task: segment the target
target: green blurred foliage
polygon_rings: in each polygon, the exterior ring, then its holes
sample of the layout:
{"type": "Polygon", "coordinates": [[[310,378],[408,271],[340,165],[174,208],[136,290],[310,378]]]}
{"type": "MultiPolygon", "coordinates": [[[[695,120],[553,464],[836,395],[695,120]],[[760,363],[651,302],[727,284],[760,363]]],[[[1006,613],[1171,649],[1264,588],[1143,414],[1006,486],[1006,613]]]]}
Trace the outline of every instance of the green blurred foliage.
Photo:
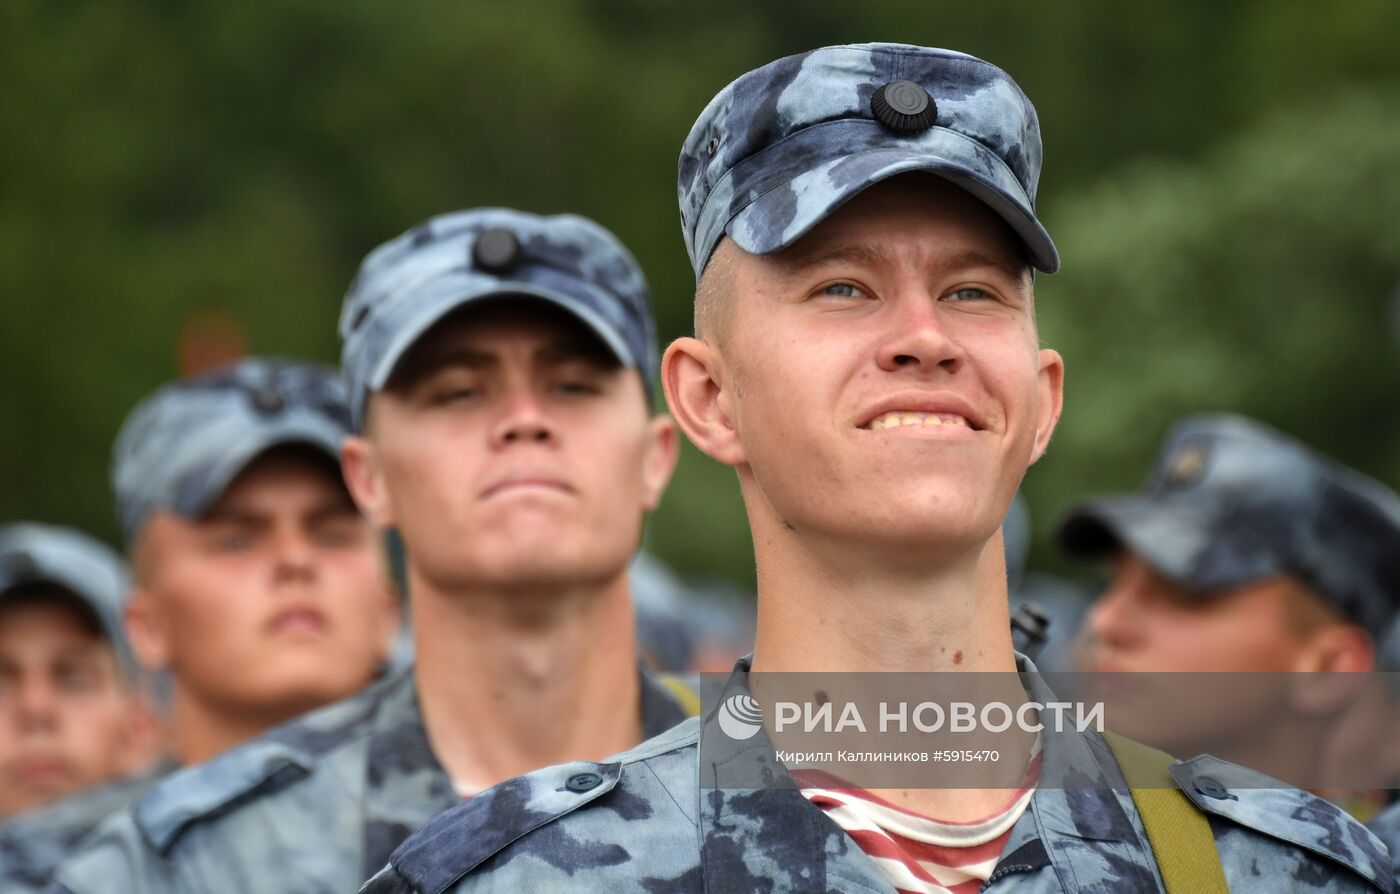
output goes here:
{"type": "MultiPolygon", "coordinates": [[[[175,372],[180,326],[198,312],[224,308],[244,324],[253,351],[335,361],[338,304],[360,258],[376,244],[441,211],[491,204],[592,215],[628,242],[649,272],[663,339],[688,332],[692,278],[678,234],[674,186],[676,152],[697,112],[728,79],[775,57],[826,43],[881,39],[957,47],[1003,64],[1038,103],[1048,147],[1040,204],[1066,259],[1066,273],[1042,281],[1043,335],[1069,357],[1070,404],[1062,434],[1027,484],[1040,533],[1075,494],[1136,483],[1165,422],[1182,410],[1223,406],[1253,411],[1394,482],[1395,420],[1382,408],[1396,373],[1378,311],[1400,274],[1393,239],[1396,183],[1393,118],[1400,6],[1387,0],[1310,4],[1192,0],[1166,9],[1109,4],[901,2],[792,4],[775,0],[681,4],[627,0],[520,0],[505,4],[441,0],[244,0],[240,2],[13,0],[0,6],[0,171],[0,517],[66,522],[115,538],[105,471],[112,438],[131,405],[175,372]]],[[[673,489],[651,526],[652,547],[686,574],[751,580],[751,558],[733,474],[688,449],[673,489]]]]}

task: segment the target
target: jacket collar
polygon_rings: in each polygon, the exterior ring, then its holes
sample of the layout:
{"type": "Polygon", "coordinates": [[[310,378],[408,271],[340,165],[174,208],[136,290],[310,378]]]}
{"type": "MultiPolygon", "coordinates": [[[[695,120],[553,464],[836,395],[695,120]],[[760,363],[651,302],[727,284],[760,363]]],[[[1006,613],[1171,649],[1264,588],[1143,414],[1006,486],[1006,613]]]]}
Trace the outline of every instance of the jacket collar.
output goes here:
{"type": "MultiPolygon", "coordinates": [[[[706,891],[754,890],[775,882],[777,888],[892,891],[877,867],[839,827],[804,797],[776,756],[763,728],[748,740],[737,741],[721,732],[714,710],[703,720],[699,749],[699,806],[702,874],[706,891]],[[734,779],[744,779],[746,788],[718,788],[734,779]]],[[[1087,879],[1112,879],[1121,890],[1151,891],[1159,888],[1153,859],[1121,774],[1101,738],[1094,734],[1046,729],[1042,735],[1042,775],[1028,810],[1014,826],[994,874],[1040,870],[1050,864],[1064,891],[1074,891],[1087,879]]],[[[1028,695],[1040,704],[1057,700],[1030,660],[1018,654],[1016,662],[1028,695]]],[[[720,700],[747,693],[751,656],[737,662],[720,700]]]]}
{"type": "MultiPolygon", "coordinates": [[[[375,709],[368,743],[364,789],[363,876],[369,878],[387,863],[391,854],[409,835],[460,801],[449,777],[430,747],[412,674],[407,673],[385,690],[375,709]]],[[[640,711],[645,738],[650,738],[685,720],[687,714],[670,689],[648,670],[640,669],[640,711]]]]}

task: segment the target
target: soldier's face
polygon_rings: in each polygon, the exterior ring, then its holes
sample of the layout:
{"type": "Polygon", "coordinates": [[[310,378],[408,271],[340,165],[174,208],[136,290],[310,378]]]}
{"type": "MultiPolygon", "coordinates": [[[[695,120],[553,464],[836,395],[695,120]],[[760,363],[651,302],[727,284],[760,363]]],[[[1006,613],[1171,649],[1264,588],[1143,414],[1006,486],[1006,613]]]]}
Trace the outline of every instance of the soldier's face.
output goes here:
{"type": "Polygon", "coordinates": [[[106,782],[134,768],[125,763],[133,744],[136,704],[133,694],[123,679],[110,643],[90,626],[76,609],[52,600],[28,599],[0,607],[0,817],[45,804],[55,799],[106,782]]]}
{"type": "Polygon", "coordinates": [[[330,461],[306,451],[281,449],[266,454],[243,471],[202,519],[191,521],[168,512],[155,512],[141,537],[136,561],[138,584],[128,613],[133,643],[144,663],[171,669],[180,688],[211,706],[273,718],[289,716],[354,692],[370,680],[386,656],[398,614],[382,546],[368,522],[357,511],[330,461]]]}
{"type": "Polygon", "coordinates": [[[1173,753],[1210,753],[1243,760],[1295,742],[1270,739],[1280,723],[1320,710],[1299,695],[1300,687],[1327,674],[1297,675],[1294,671],[1348,669],[1323,665],[1317,630],[1337,627],[1333,622],[1313,620],[1326,614],[1311,595],[1287,578],[1277,577],[1233,589],[1204,593],[1192,591],[1163,576],[1130,551],[1118,557],[1110,586],[1089,611],[1082,634],[1080,657],[1083,669],[1104,674],[1092,682],[1103,688],[1111,728],[1173,753]]]}
{"type": "Polygon", "coordinates": [[[399,528],[414,573],[442,591],[511,590],[524,593],[607,583],[621,575],[639,543],[643,513],[656,507],[676,461],[676,435],[668,417],[650,417],[639,373],[623,367],[583,325],[564,312],[539,303],[514,301],[467,308],[438,323],[411,351],[384,390],[371,396],[367,437],[346,442],[345,466],[358,501],[379,525],[399,528]]]}
{"type": "Polygon", "coordinates": [[[733,319],[721,344],[702,347],[710,385],[696,389],[683,384],[688,376],[668,352],[668,398],[705,406],[691,417],[708,420],[696,442],[713,456],[738,467],[750,514],[772,515],[775,526],[831,538],[847,550],[868,548],[899,561],[932,562],[983,548],[996,532],[1027,466],[1042,453],[1057,419],[1061,401],[1062,362],[1056,352],[1040,349],[1034,322],[1030,275],[1013,236],[996,215],[963,191],[933,177],[915,174],[880,184],[860,194],[787,250],[771,256],[750,256],[725,239],[714,262],[730,266],[733,319]]]}
{"type": "Polygon", "coordinates": [[[1156,572],[1138,556],[1126,551],[1117,558],[1110,586],[1091,608],[1085,621],[1083,655],[1085,670],[1109,672],[1285,672],[1294,670],[1305,640],[1295,619],[1294,601],[1300,597],[1285,578],[1272,579],[1231,590],[1204,594],[1192,591],[1156,572]]]}

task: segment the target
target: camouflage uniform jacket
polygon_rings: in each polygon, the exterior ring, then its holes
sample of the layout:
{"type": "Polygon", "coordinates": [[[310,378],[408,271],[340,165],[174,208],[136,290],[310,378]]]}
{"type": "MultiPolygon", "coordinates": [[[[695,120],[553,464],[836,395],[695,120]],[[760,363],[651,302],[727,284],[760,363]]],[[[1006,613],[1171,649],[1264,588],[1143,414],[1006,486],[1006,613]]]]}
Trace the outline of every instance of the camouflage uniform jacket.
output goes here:
{"type": "MultiPolygon", "coordinates": [[[[702,718],[694,719],[605,763],[574,762],[510,780],[434,820],[396,850],[387,866],[362,889],[362,894],[531,891],[766,892],[810,891],[893,892],[893,888],[849,836],[791,785],[728,791],[701,784],[729,761],[773,751],[759,736],[728,747],[698,749],[702,718]]],[[[1072,892],[1153,892],[1163,888],[1141,820],[1108,748],[1097,733],[1046,733],[1040,783],[1025,814],[1014,827],[985,891],[1072,892]]],[[[1231,891],[1390,891],[1390,863],[1379,841],[1337,807],[1305,792],[1282,785],[1221,789],[1216,777],[1270,784],[1270,780],[1206,755],[1175,765],[1171,774],[1183,792],[1208,818],[1231,891]]],[[[1023,681],[1036,701],[1054,700],[1032,666],[1022,658],[1023,681]]],[[[742,687],[748,665],[741,661],[734,674],[742,687]]]]}
{"type": "MultiPolygon", "coordinates": [[[[55,890],[80,894],[247,891],[262,894],[352,891],[385,862],[394,848],[414,830],[461,800],[429,746],[411,672],[385,680],[356,695],[286,724],[209,762],[172,775],[131,808],[106,821],[84,848],[58,870],[55,890]]],[[[645,735],[654,736],[684,719],[687,713],[662,681],[643,671],[641,707],[645,735]]]]}
{"type": "Polygon", "coordinates": [[[1396,861],[1397,853],[1400,849],[1400,801],[1391,804],[1375,816],[1367,823],[1367,827],[1384,843],[1392,856],[1392,861],[1396,863],[1395,870],[1397,887],[1400,887],[1400,861],[1396,861]]]}
{"type": "Polygon", "coordinates": [[[0,894],[19,894],[42,891],[61,862],[103,820],[138,799],[162,777],[173,770],[173,764],[163,763],[148,771],[101,787],[76,794],[48,806],[11,817],[0,824],[0,894]]]}

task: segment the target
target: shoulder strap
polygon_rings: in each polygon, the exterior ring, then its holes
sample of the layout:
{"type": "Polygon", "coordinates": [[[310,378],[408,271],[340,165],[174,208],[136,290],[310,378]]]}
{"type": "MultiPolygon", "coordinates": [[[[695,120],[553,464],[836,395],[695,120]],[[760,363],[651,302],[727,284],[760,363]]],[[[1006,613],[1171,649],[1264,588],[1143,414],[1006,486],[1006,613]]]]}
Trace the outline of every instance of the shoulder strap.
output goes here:
{"type": "Polygon", "coordinates": [[[699,693],[693,684],[679,676],[668,673],[660,673],[656,678],[660,684],[667,689],[688,717],[692,717],[699,714],[701,707],[699,693]]]}
{"type": "Polygon", "coordinates": [[[1146,830],[1150,845],[1168,894],[1228,894],[1228,888],[1208,820],[1178,788],[1168,769],[1176,760],[1165,753],[1107,731],[1102,734],[1122,772],[1146,830]]]}

